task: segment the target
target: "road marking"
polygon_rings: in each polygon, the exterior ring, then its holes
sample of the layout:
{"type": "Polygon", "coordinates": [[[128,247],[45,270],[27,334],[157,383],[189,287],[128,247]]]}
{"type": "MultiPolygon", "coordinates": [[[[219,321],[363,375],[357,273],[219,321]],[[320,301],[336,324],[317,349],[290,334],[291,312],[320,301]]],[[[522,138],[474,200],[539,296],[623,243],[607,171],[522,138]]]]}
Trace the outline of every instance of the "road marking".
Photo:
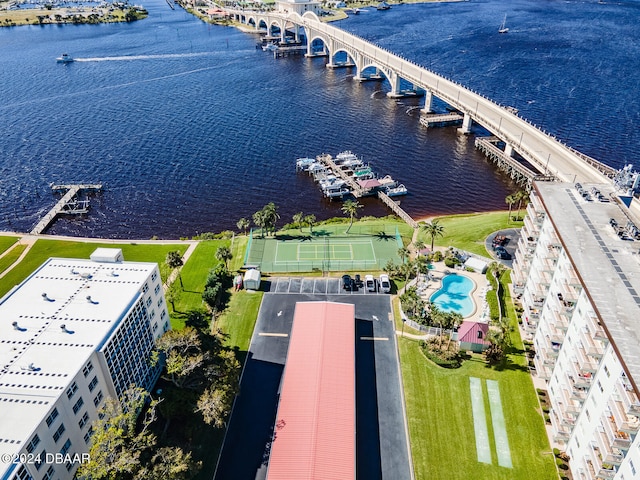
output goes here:
{"type": "Polygon", "coordinates": [[[284,311],[279,311],[277,314],[278,317],[282,316],[283,312],[284,311]]]}
{"type": "Polygon", "coordinates": [[[377,316],[376,315],[372,315],[372,319],[375,321],[378,321],[379,320],[377,316]]]}
{"type": "Polygon", "coordinates": [[[483,394],[481,380],[480,378],[470,377],[470,385],[474,428],[476,444],[477,458],[478,462],[490,464],[492,463],[487,424],[486,420],[483,394]]]}
{"type": "Polygon", "coordinates": [[[272,337],[288,337],[289,335],[285,333],[275,333],[261,332],[260,331],[259,336],[272,337]]]}
{"type": "Polygon", "coordinates": [[[387,341],[390,339],[387,337],[360,337],[360,340],[379,341],[387,341]]]}

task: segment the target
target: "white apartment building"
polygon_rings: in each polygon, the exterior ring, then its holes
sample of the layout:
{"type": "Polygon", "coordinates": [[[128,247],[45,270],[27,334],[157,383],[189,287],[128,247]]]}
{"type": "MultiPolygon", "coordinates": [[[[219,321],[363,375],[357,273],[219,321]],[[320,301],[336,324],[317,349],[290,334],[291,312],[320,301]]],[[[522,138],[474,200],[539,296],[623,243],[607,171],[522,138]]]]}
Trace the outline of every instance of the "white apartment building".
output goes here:
{"type": "Polygon", "coordinates": [[[312,12],[319,16],[321,9],[321,2],[314,0],[276,0],[276,11],[284,13],[292,13],[294,12],[302,15],[307,12],[312,12]]]}
{"type": "Polygon", "coordinates": [[[550,416],[554,443],[569,454],[571,471],[575,480],[615,479],[628,480],[640,478],[640,393],[638,389],[640,377],[640,236],[637,229],[638,221],[618,198],[612,185],[578,185],[550,183],[535,183],[514,262],[513,285],[523,304],[523,326],[534,343],[536,375],[546,380],[551,407],[550,416]]]}
{"type": "Polygon", "coordinates": [[[50,258],[22,283],[0,299],[0,480],[27,480],[72,479],[80,463],[86,461],[92,422],[97,419],[97,410],[107,396],[117,397],[132,384],[150,389],[160,374],[160,366],[151,366],[149,359],[155,340],[171,327],[157,263],[124,262],[121,250],[100,248],[91,255],[91,260],[50,258]]]}

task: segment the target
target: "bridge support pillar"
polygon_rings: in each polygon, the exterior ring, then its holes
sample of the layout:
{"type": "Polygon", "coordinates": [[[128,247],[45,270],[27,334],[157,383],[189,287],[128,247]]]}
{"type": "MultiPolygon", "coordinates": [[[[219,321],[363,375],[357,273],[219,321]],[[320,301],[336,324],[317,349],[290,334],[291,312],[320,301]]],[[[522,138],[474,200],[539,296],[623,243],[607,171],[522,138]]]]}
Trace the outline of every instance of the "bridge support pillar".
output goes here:
{"type": "Polygon", "coordinates": [[[468,113],[465,113],[464,116],[462,126],[457,131],[462,134],[467,134],[471,133],[472,118],[471,117],[468,113]]]}
{"type": "Polygon", "coordinates": [[[388,79],[391,85],[391,91],[387,93],[387,97],[394,98],[399,98],[403,96],[400,89],[400,78],[396,73],[392,71],[388,79]]]}
{"type": "Polygon", "coordinates": [[[432,91],[428,90],[425,90],[425,101],[423,109],[421,109],[421,113],[431,113],[432,111],[433,95],[432,91]]]}
{"type": "Polygon", "coordinates": [[[504,151],[505,155],[509,157],[513,157],[514,149],[512,145],[508,143],[505,145],[505,149],[504,151]]]}

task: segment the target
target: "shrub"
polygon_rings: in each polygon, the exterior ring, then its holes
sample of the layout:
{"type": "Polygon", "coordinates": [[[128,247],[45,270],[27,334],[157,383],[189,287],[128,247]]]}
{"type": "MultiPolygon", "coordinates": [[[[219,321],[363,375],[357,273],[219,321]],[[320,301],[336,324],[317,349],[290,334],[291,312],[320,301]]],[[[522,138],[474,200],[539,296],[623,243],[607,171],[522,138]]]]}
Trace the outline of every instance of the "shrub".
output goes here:
{"type": "Polygon", "coordinates": [[[546,396],[546,391],[542,389],[538,388],[537,387],[536,391],[539,396],[546,396]]]}
{"type": "Polygon", "coordinates": [[[553,448],[553,454],[557,457],[559,457],[560,453],[560,450],[557,448],[553,448]]]}
{"type": "Polygon", "coordinates": [[[457,342],[453,342],[439,337],[431,337],[425,341],[421,341],[420,345],[427,357],[437,365],[444,368],[459,368],[461,365],[461,358],[457,342]]]}
{"type": "Polygon", "coordinates": [[[457,257],[453,256],[446,256],[444,260],[445,265],[450,268],[453,268],[457,265],[461,264],[460,260],[457,257]]]}
{"type": "Polygon", "coordinates": [[[443,256],[442,252],[438,250],[438,251],[433,252],[432,257],[432,261],[437,262],[442,261],[443,257],[443,256]]]}

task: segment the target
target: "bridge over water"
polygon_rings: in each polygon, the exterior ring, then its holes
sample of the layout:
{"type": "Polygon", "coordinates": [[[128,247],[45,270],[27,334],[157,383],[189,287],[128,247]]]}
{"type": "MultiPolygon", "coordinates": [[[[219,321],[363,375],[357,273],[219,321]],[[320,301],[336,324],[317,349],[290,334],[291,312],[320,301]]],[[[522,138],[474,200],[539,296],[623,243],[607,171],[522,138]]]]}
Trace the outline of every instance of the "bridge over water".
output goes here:
{"type": "Polygon", "coordinates": [[[355,35],[320,21],[315,14],[308,12],[301,15],[294,13],[229,10],[234,19],[270,35],[279,34],[283,42],[287,34],[300,41],[302,32],[306,38],[307,56],[327,55],[329,68],[343,66],[336,59],[336,55],[342,52],[348,56],[345,64],[355,69],[355,80],[364,80],[385,77],[391,86],[387,96],[399,97],[424,91],[424,112],[430,112],[434,96],[439,98],[463,115],[460,133],[470,133],[474,121],[500,140],[501,148],[492,154],[502,156],[505,164],[517,154],[537,170],[525,179],[530,182],[535,177],[554,178],[565,182],[602,183],[615,173],[614,169],[569,147],[558,139],[520,116],[511,108],[499,105],[488,98],[413,62],[355,35]],[[401,89],[401,79],[411,84],[414,88],[409,92],[401,89]],[[323,48],[318,52],[313,46],[321,42],[323,48]]]}

